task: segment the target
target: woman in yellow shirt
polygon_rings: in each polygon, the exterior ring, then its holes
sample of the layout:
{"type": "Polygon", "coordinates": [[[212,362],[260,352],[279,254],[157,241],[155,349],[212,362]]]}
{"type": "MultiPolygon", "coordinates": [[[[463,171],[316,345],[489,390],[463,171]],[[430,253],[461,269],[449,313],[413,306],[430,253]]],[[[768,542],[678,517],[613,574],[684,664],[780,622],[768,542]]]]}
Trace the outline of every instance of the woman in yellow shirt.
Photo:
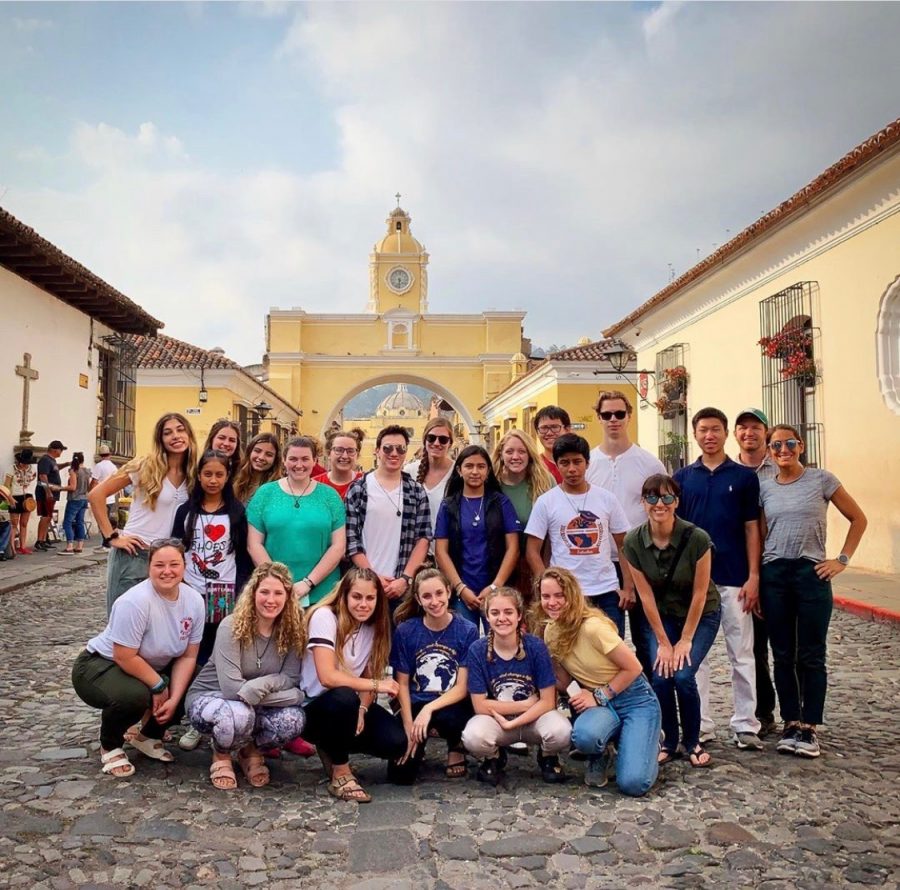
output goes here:
{"type": "Polygon", "coordinates": [[[616,782],[620,791],[628,796],[644,796],[655,783],[658,773],[658,757],[661,716],[658,700],[643,674],[637,657],[618,635],[615,624],[602,612],[588,603],[574,575],[566,569],[550,566],[539,577],[539,601],[535,610],[538,620],[544,624],[544,638],[553,659],[560,689],[568,689],[570,705],[576,714],[572,738],[575,747],[589,757],[584,784],[601,788],[606,784],[610,742],[617,742],[616,782]]]}

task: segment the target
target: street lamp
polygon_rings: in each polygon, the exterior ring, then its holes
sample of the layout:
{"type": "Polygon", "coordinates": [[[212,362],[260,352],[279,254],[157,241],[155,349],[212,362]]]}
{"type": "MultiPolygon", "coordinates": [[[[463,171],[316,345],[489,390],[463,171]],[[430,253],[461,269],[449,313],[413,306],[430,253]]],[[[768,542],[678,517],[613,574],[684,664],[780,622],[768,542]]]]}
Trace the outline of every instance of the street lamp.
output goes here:
{"type": "Polygon", "coordinates": [[[265,401],[261,401],[255,405],[253,409],[260,420],[264,420],[272,410],[272,405],[265,401]]]}
{"type": "MultiPolygon", "coordinates": [[[[627,382],[631,382],[625,372],[628,365],[635,361],[637,356],[634,350],[621,340],[613,340],[610,345],[602,349],[600,360],[609,363],[611,370],[596,368],[592,373],[597,376],[611,374],[627,382]]],[[[641,392],[641,386],[636,383],[632,383],[641,402],[648,406],[652,405],[641,392]]],[[[655,371],[639,370],[635,371],[636,377],[655,377],[655,371]]]]}

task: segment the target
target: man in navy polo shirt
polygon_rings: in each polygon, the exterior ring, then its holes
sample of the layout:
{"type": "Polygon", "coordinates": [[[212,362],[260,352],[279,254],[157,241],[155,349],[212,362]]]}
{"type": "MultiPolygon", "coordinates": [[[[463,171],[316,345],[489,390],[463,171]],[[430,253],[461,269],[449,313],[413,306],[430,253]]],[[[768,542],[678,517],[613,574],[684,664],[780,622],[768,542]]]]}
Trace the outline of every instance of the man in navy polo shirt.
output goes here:
{"type": "MultiPolygon", "coordinates": [[[[760,554],[759,506],[759,482],[755,472],[730,459],[724,450],[728,435],[728,422],[724,413],[715,408],[703,408],[692,417],[694,436],[701,450],[698,460],[676,472],[674,476],[682,491],[677,512],[680,517],[704,529],[713,540],[712,578],[720,592],[723,635],[732,669],[734,712],[730,721],[735,743],[739,749],[762,750],[763,746],[759,738],[760,722],[756,715],[756,685],[752,612],[758,603],[760,554]]],[[[714,724],[709,715],[709,665],[706,659],[697,672],[697,683],[701,699],[701,740],[714,738],[714,724]]]]}

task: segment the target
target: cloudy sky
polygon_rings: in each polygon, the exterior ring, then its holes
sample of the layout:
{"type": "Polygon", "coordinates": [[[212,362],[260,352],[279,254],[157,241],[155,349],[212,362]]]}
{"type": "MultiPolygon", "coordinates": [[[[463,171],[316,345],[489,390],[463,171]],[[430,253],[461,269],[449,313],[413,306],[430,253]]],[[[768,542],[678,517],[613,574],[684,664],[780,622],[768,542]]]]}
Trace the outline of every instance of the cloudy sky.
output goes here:
{"type": "Polygon", "coordinates": [[[241,362],[260,360],[266,309],[299,306],[310,311],[363,311],[368,297],[367,257],[399,190],[416,234],[430,250],[430,306],[434,312],[527,309],[526,332],[537,344],[570,343],[617,320],[681,272],[900,114],[899,3],[700,3],[180,4],[0,3],[0,204],[165,322],[165,332],[206,347],[220,345],[241,362]]]}

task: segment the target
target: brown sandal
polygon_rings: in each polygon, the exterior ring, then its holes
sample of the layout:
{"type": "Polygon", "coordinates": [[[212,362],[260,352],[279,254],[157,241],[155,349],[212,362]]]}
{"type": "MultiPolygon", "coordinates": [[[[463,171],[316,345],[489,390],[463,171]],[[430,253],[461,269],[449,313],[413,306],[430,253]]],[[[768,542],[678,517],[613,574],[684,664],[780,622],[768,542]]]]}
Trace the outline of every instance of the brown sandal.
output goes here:
{"type": "Polygon", "coordinates": [[[448,762],[445,769],[445,774],[447,778],[453,779],[457,779],[466,777],[468,773],[468,765],[464,751],[457,749],[448,750],[448,762]],[[461,755],[462,759],[453,763],[449,763],[449,757],[454,754],[461,755]]]}
{"type": "Polygon", "coordinates": [[[238,759],[242,772],[249,783],[254,787],[263,787],[269,784],[270,778],[270,774],[268,768],[262,755],[258,753],[250,755],[243,755],[239,753],[238,759]]]}
{"type": "Polygon", "coordinates": [[[211,764],[209,771],[211,783],[215,788],[225,791],[237,789],[237,781],[232,762],[221,760],[214,760],[211,764]]]}
{"type": "Polygon", "coordinates": [[[327,786],[329,793],[337,799],[347,802],[367,803],[372,800],[371,796],[361,787],[355,777],[351,774],[347,774],[332,779],[327,786]]]}

